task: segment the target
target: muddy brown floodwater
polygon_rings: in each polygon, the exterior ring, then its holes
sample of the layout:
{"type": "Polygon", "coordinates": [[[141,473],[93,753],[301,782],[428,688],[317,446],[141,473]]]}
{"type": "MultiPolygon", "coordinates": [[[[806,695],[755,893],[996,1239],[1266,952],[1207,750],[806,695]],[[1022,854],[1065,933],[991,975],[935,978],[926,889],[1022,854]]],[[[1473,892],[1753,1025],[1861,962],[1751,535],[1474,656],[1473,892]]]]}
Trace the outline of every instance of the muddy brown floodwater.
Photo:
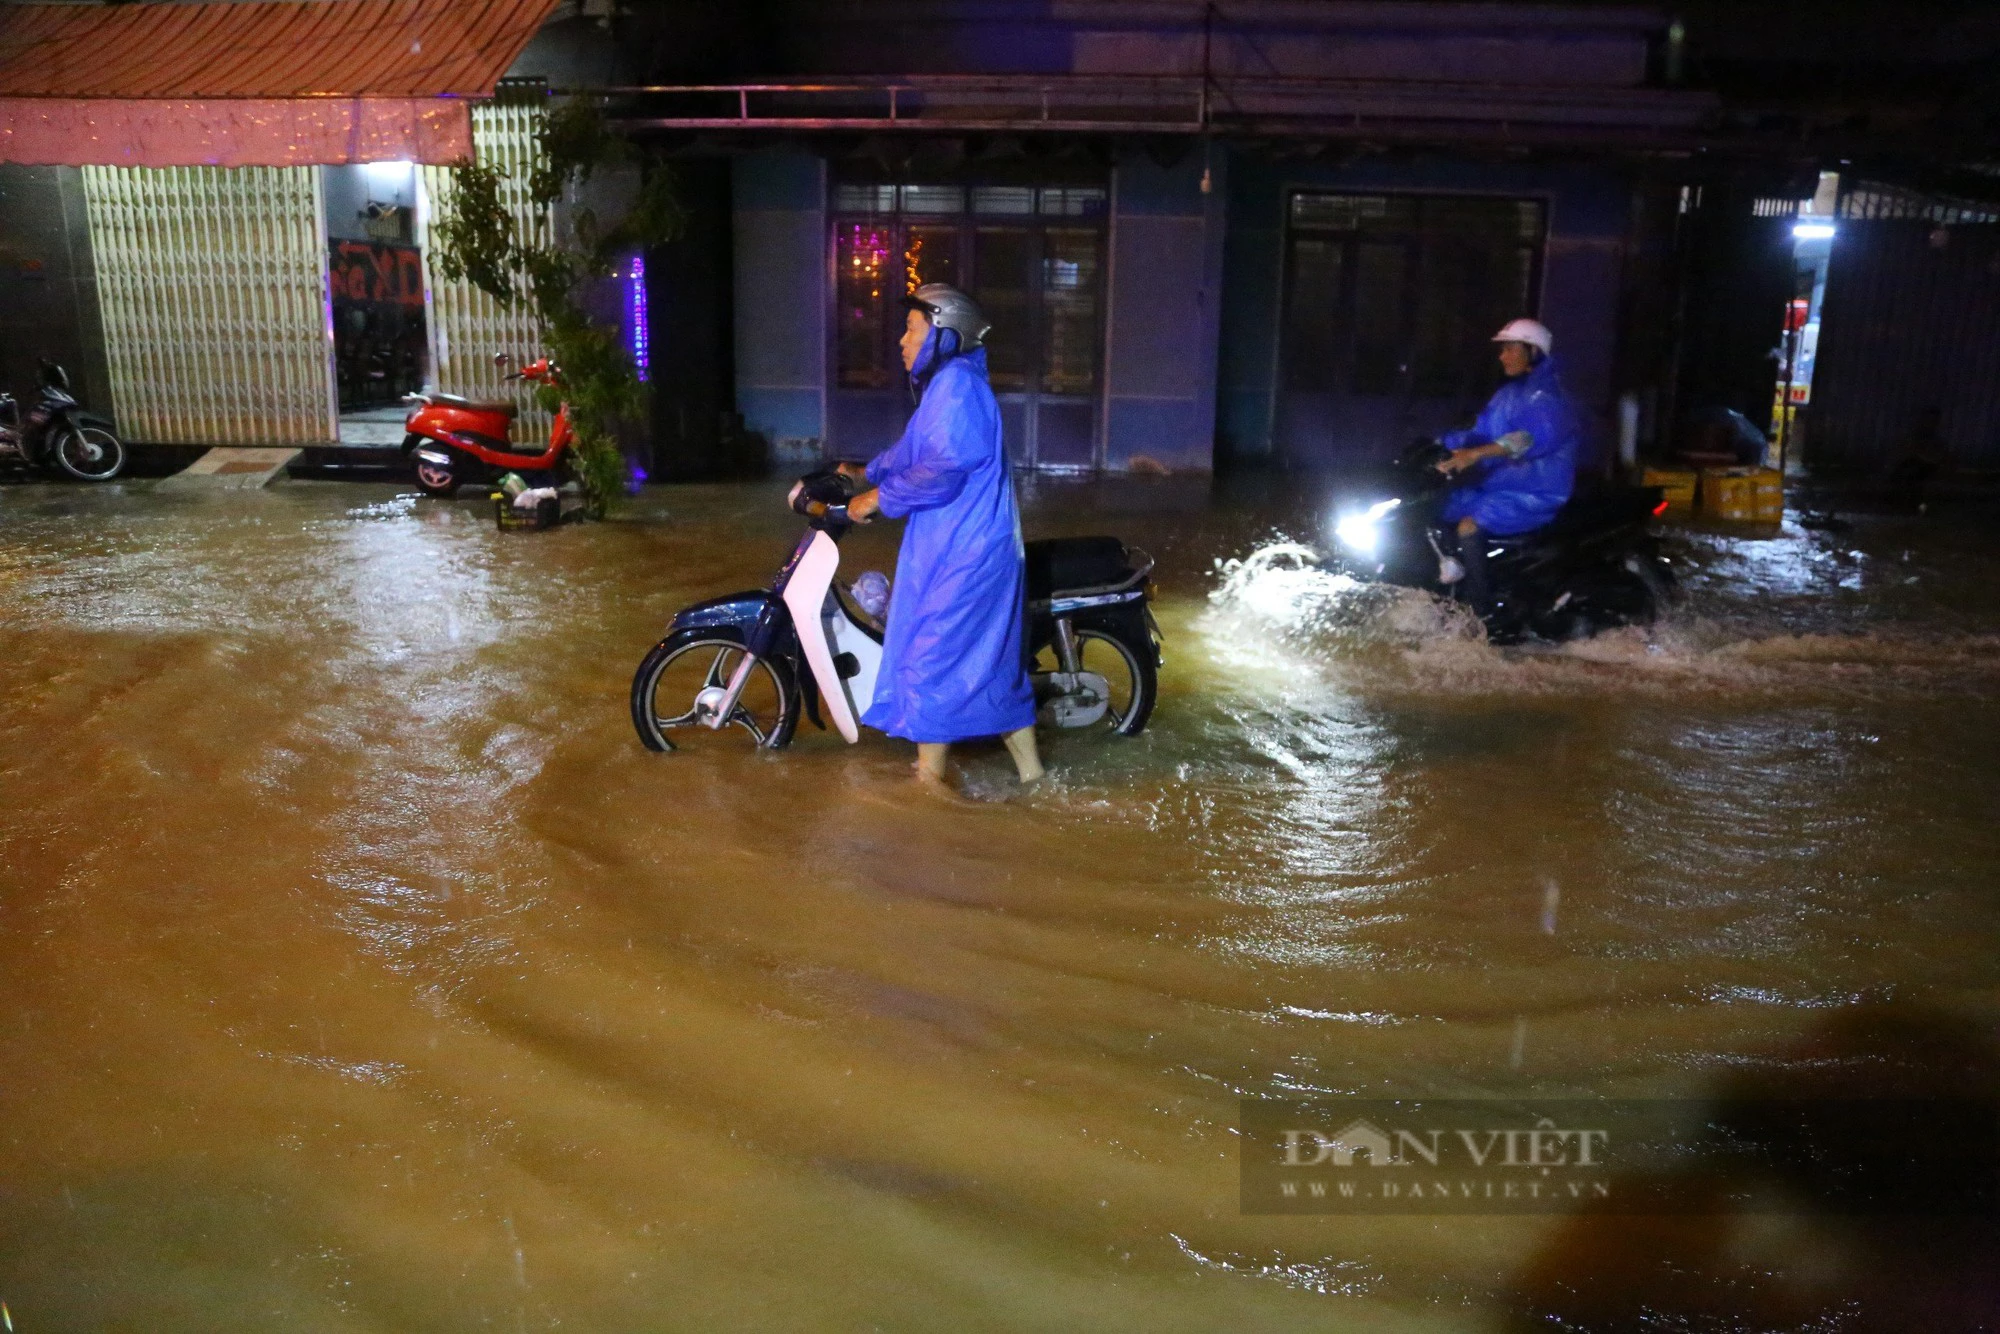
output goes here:
{"type": "MultiPolygon", "coordinates": [[[[1219,571],[1302,522],[1291,500],[1165,483],[1035,489],[1029,534],[1113,530],[1159,555],[1167,662],[1155,725],[1136,741],[1045,736],[1054,781],[1018,797],[1000,749],[967,749],[961,806],[917,795],[905,746],[873,735],[853,749],[807,726],[787,754],[652,755],[625,716],[629,672],[680,604],[769,579],[797,532],[776,484],[652,490],[619,522],[500,535],[482,501],[423,501],[387,485],[303,484],[215,497],[33,485],[0,489],[0,1291],[16,1330],[1273,1330],[1573,1328],[1967,1328],[1994,1313],[1993,1279],[1967,1231],[1908,1220],[1261,1217],[1239,1212],[1235,1129],[1241,1095],[1700,1097],[1739,1091],[1986,1090],[2000,975],[2000,550],[1984,516],[1882,519],[1760,542],[1688,535],[1691,599],[1663,628],[1554,652],[1492,651],[1418,603],[1357,593],[1271,556],[1219,571]]],[[[853,539],[848,569],[892,561],[893,531],[853,539]]]]}

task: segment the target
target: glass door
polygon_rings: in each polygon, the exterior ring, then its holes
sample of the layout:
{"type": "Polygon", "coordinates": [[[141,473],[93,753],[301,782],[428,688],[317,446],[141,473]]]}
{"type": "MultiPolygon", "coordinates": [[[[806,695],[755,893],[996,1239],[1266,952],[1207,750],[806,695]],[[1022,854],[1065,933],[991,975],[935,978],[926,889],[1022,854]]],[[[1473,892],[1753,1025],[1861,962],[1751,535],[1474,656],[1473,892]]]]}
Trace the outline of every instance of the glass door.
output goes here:
{"type": "Polygon", "coordinates": [[[1104,233],[1093,229],[1051,226],[1044,230],[1040,271],[1041,351],[1036,422],[1035,454],[1038,467],[1077,471],[1095,466],[1100,378],[1104,233]]]}
{"type": "Polygon", "coordinates": [[[1536,312],[1546,209],[1541,201],[1485,197],[1299,193],[1292,197],[1286,248],[1276,429],[1280,455],[1298,465],[1350,464],[1388,459],[1414,439],[1470,420],[1498,382],[1490,335],[1509,319],[1536,312]]]}
{"type": "Polygon", "coordinates": [[[896,440],[911,407],[897,346],[905,318],[901,298],[926,282],[945,281],[968,290],[993,323],[987,341],[989,374],[1001,411],[1005,444],[1014,465],[1068,471],[1096,466],[1101,382],[1105,190],[1100,187],[1004,185],[838,185],[835,190],[832,246],[834,317],[830,444],[839,458],[867,458],[896,440]]]}

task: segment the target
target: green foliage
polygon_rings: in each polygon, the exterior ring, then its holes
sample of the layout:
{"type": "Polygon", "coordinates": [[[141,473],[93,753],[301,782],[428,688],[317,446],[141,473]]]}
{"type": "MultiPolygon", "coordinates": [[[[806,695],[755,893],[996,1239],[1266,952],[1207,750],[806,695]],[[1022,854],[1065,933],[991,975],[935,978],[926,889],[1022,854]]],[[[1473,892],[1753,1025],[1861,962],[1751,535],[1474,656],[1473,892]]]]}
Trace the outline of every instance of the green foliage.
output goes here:
{"type": "MultiPolygon", "coordinates": [[[[534,316],[548,353],[561,370],[575,438],[575,471],[593,512],[602,515],[625,495],[626,467],[617,445],[618,426],[642,416],[647,398],[628,353],[612,331],[592,324],[580,304],[583,283],[609,276],[630,253],[677,238],[687,218],[667,164],[642,153],[610,127],[594,104],[582,99],[561,103],[546,113],[536,134],[540,155],[528,178],[529,217],[517,217],[507,206],[501,169],[473,162],[457,163],[430,235],[438,272],[451,281],[468,281],[508,307],[527,310],[534,316]],[[609,226],[573,195],[602,168],[635,169],[637,191],[609,226]],[[566,236],[554,226],[554,209],[568,199],[566,236]]],[[[544,406],[553,411],[555,392],[544,389],[544,406]]]]}
{"type": "Polygon", "coordinates": [[[505,174],[495,167],[465,161],[453,168],[451,203],[431,227],[431,243],[441,274],[453,281],[468,281],[510,306],[518,299],[514,220],[503,202],[502,181],[505,174]]]}

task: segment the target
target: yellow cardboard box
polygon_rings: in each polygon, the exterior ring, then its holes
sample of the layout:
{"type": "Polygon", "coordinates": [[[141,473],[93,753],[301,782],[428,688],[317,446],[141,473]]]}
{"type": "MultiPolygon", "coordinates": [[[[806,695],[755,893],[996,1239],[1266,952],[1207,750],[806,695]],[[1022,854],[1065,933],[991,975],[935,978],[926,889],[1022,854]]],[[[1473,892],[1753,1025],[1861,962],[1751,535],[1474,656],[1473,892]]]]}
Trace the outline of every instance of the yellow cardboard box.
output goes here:
{"type": "Polygon", "coordinates": [[[1642,471],[1641,486],[1661,488],[1670,512],[1688,512],[1694,508],[1699,474],[1693,469],[1660,468],[1648,467],[1642,471]]]}
{"type": "Polygon", "coordinates": [[[1769,524],[1782,522],[1784,508],[1782,476],[1775,468],[1722,468],[1702,470],[1700,487],[1701,511],[1707,517],[1728,521],[1769,524]]]}
{"type": "Polygon", "coordinates": [[[1784,512],[1783,477],[1777,469],[1763,468],[1755,471],[1752,476],[1753,488],[1753,511],[1755,520],[1762,523],[1782,523],[1784,512]]]}

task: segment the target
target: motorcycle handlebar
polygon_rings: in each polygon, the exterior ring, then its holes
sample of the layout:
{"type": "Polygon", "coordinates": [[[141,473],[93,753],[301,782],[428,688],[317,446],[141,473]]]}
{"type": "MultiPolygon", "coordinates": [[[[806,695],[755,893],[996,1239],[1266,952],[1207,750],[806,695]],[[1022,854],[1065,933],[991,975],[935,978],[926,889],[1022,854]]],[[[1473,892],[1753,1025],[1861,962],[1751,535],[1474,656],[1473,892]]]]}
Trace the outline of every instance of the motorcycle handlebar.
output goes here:
{"type": "Polygon", "coordinates": [[[823,469],[802,476],[788,492],[787,503],[794,512],[819,524],[843,528],[852,523],[847,512],[847,504],[856,492],[852,480],[835,470],[823,469]]]}
{"type": "Polygon", "coordinates": [[[1398,461],[1403,467],[1420,470],[1434,467],[1437,462],[1451,452],[1442,442],[1432,439],[1418,439],[1404,450],[1398,461]]]}

